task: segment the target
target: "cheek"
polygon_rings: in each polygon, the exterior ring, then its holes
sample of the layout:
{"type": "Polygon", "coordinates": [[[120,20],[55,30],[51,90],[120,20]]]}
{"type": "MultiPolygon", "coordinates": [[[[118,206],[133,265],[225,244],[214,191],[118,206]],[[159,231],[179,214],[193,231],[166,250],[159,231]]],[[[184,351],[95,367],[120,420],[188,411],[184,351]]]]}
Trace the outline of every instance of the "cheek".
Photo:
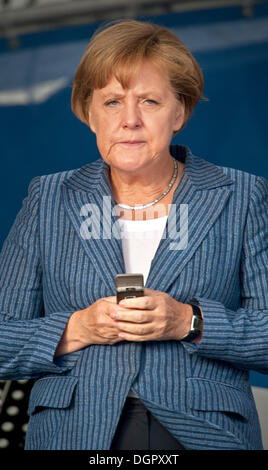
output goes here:
{"type": "Polygon", "coordinates": [[[95,123],[96,135],[103,139],[108,140],[115,136],[116,129],[118,128],[118,119],[116,119],[116,116],[107,116],[106,113],[102,113],[95,121],[95,123]]]}
{"type": "Polygon", "coordinates": [[[105,149],[108,145],[110,140],[107,135],[107,133],[103,133],[99,132],[99,134],[97,131],[96,136],[97,144],[99,149],[105,149]]]}
{"type": "Polygon", "coordinates": [[[111,120],[109,120],[105,112],[104,112],[96,107],[98,106],[92,106],[89,112],[89,122],[91,129],[97,136],[105,134],[106,130],[110,127],[110,124],[111,120]]]}
{"type": "Polygon", "coordinates": [[[160,145],[169,144],[171,139],[173,135],[173,121],[168,115],[166,118],[162,119],[158,119],[151,128],[152,132],[151,131],[151,136],[152,140],[159,143],[160,145]]]}
{"type": "Polygon", "coordinates": [[[115,144],[114,135],[109,126],[106,126],[106,129],[102,128],[99,132],[96,132],[96,141],[99,152],[104,160],[108,159],[113,155],[116,150],[116,145],[113,144],[115,144]]]}
{"type": "Polygon", "coordinates": [[[97,141],[101,144],[102,144],[109,141],[110,140],[113,133],[110,123],[104,118],[106,117],[101,118],[100,116],[95,122],[95,130],[97,141]]]}

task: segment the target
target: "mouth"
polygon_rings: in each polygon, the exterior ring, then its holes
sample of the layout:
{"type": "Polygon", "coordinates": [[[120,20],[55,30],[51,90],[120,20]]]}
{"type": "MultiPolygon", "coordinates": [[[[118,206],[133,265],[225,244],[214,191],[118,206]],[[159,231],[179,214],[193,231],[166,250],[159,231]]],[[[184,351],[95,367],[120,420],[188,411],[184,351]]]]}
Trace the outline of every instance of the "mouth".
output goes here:
{"type": "Polygon", "coordinates": [[[128,147],[132,148],[134,147],[138,147],[144,144],[146,142],[144,141],[140,141],[136,140],[134,141],[128,140],[130,141],[125,141],[119,142],[119,144],[125,146],[123,147],[128,147]]]}

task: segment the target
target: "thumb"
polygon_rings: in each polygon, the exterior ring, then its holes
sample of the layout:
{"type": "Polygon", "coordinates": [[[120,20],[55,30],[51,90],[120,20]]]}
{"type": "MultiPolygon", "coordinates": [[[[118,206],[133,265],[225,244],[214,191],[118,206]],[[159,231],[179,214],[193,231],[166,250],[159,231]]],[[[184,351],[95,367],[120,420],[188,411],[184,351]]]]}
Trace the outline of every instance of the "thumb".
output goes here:
{"type": "Polygon", "coordinates": [[[155,296],[160,294],[162,292],[154,290],[152,290],[154,289],[144,288],[144,294],[148,296],[155,296]]]}
{"type": "Polygon", "coordinates": [[[110,297],[105,297],[101,299],[112,303],[117,303],[117,299],[116,296],[108,296],[110,297]]]}

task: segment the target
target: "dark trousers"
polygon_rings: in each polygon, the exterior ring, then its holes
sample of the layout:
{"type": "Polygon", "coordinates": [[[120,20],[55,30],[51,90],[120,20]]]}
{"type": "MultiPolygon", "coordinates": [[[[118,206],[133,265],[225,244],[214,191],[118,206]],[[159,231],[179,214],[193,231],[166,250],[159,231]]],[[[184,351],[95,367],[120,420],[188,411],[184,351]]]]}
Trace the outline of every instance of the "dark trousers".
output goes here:
{"type": "Polygon", "coordinates": [[[185,449],[170,433],[149,411],[138,398],[128,397],[124,406],[110,449],[115,450],[168,450],[185,449]]]}

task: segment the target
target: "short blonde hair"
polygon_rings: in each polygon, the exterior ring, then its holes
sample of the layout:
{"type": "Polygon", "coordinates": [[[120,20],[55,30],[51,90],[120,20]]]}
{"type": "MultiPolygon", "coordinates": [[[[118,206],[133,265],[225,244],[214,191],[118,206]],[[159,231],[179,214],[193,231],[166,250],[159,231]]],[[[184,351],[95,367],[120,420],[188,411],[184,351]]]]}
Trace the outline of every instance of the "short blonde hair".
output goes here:
{"type": "Polygon", "coordinates": [[[167,74],[176,98],[184,104],[185,112],[184,126],[190,117],[195,106],[201,98],[204,84],[203,75],[197,62],[190,52],[177,36],[167,28],[152,23],[133,20],[127,20],[107,24],[104,28],[95,32],[79,64],[74,78],[71,103],[73,112],[80,120],[88,125],[88,112],[91,99],[94,89],[100,89],[106,86],[111,78],[115,77],[120,83],[123,88],[127,88],[139,64],[146,59],[161,67],[167,74]]]}

